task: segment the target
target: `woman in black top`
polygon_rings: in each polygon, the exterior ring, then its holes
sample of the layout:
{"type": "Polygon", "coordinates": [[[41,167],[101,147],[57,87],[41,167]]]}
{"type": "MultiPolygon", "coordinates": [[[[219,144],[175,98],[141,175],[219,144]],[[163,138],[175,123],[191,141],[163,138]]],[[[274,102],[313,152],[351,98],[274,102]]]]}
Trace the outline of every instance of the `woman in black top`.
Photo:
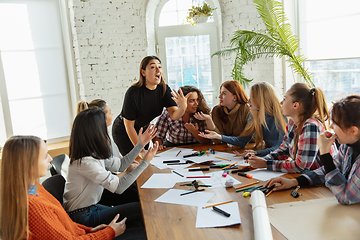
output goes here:
{"type": "Polygon", "coordinates": [[[153,119],[161,114],[164,107],[167,108],[171,118],[175,120],[179,119],[185,112],[187,105],[187,99],[189,95],[184,96],[180,89],[178,94],[176,91],[171,92],[171,90],[164,80],[162,73],[161,62],[159,58],[155,56],[147,56],[142,61],[140,65],[140,76],[139,81],[131,86],[126,92],[122,110],[120,114],[114,121],[112,131],[113,138],[119,149],[122,155],[126,155],[138,142],[138,133],[140,128],[143,127],[145,131],[149,124],[153,119]]]}

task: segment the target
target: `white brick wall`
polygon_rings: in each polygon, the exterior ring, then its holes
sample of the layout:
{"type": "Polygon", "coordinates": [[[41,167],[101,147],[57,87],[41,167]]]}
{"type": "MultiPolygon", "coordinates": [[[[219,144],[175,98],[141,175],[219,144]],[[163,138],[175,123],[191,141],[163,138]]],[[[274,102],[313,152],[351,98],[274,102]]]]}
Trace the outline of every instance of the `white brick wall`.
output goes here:
{"type": "MultiPolygon", "coordinates": [[[[142,58],[148,55],[147,50],[152,48],[148,46],[148,40],[146,34],[146,9],[149,0],[69,0],[70,12],[76,62],[80,98],[89,101],[96,98],[101,98],[107,101],[111,107],[115,116],[121,111],[124,94],[129,86],[138,80],[139,71],[139,64],[142,58]]],[[[221,48],[228,48],[233,32],[240,29],[257,30],[265,28],[251,0],[219,0],[222,16],[222,31],[221,48]]],[[[281,71],[276,74],[273,72],[278,68],[273,59],[269,60],[259,59],[245,67],[246,76],[257,81],[267,81],[275,85],[275,76],[277,76],[276,86],[280,86],[281,71]]],[[[234,56],[221,59],[223,80],[230,80],[234,56]]]]}

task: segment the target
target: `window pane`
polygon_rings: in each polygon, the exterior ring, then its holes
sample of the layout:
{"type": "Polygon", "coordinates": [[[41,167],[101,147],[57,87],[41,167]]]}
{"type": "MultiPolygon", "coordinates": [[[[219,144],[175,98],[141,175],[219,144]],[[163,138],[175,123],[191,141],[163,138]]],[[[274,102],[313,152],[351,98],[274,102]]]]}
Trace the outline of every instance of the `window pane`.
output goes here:
{"type": "Polygon", "coordinates": [[[13,130],[13,134],[29,134],[36,135],[45,139],[50,139],[68,136],[70,132],[71,120],[71,115],[68,95],[66,70],[62,37],[58,2],[57,0],[41,1],[0,1],[0,32],[3,33],[0,38],[0,44],[1,56],[3,65],[13,130]]]}
{"type": "Polygon", "coordinates": [[[306,67],[309,67],[310,72],[314,74],[314,83],[316,86],[321,88],[324,92],[328,105],[331,105],[331,101],[335,102],[349,95],[354,94],[360,94],[360,59],[344,59],[342,60],[336,60],[314,61],[309,61],[306,63],[306,67]]]}
{"type": "Polygon", "coordinates": [[[195,36],[171,37],[165,39],[166,54],[168,78],[168,83],[171,88],[176,89],[185,85],[191,85],[199,88],[203,93],[207,102],[211,107],[213,104],[212,92],[213,90],[212,86],[209,41],[209,35],[197,35],[195,36]]]}

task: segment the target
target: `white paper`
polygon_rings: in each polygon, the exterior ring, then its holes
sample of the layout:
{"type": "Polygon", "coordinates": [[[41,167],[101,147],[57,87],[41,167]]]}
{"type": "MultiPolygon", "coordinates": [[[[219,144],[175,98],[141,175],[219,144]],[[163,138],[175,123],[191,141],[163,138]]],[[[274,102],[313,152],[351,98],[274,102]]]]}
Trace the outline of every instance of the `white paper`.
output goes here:
{"type": "Polygon", "coordinates": [[[196,228],[220,227],[233,225],[242,223],[241,222],[240,215],[238,204],[237,202],[232,202],[230,203],[217,206],[215,206],[222,210],[232,215],[229,216],[231,217],[226,217],[215,211],[214,211],[212,207],[202,209],[202,205],[198,207],[196,223],[196,228]]]}
{"type": "Polygon", "coordinates": [[[281,172],[277,172],[269,171],[265,168],[258,168],[260,169],[256,169],[245,173],[247,173],[253,175],[253,178],[256,179],[263,181],[266,181],[272,178],[280,176],[286,174],[286,173],[281,172]]]}
{"type": "Polygon", "coordinates": [[[234,185],[242,183],[231,176],[230,177],[230,172],[226,177],[222,177],[222,175],[224,171],[217,171],[215,172],[211,172],[204,175],[211,176],[211,178],[204,178],[200,180],[200,181],[206,185],[211,185],[211,188],[224,187],[225,187],[225,182],[229,179],[233,179],[234,183],[234,185]]]}
{"type": "MultiPolygon", "coordinates": [[[[179,173],[184,176],[186,182],[187,181],[191,181],[194,180],[190,178],[186,178],[186,177],[197,176],[204,176],[204,173],[201,171],[188,171],[188,169],[180,169],[176,170],[172,170],[173,173],[174,171],[179,173]]],[[[175,174],[174,172],[173,174],[175,174]]],[[[193,178],[195,179],[197,178],[193,178]]]]}
{"type": "Polygon", "coordinates": [[[153,165],[160,169],[164,169],[168,168],[175,169],[183,169],[192,165],[193,165],[193,163],[189,164],[173,165],[169,165],[165,163],[162,162],[164,161],[175,160],[179,160],[181,164],[182,163],[185,163],[187,159],[183,158],[184,155],[192,154],[194,152],[193,149],[180,148],[173,148],[166,151],[160,153],[156,155],[155,156],[150,162],[153,165]],[[181,151],[179,155],[178,156],[179,151],[181,151]]]}
{"type": "Polygon", "coordinates": [[[165,193],[157,199],[154,201],[157,202],[168,203],[184,205],[193,206],[203,206],[216,194],[212,192],[205,192],[206,190],[202,192],[197,192],[181,196],[179,195],[182,193],[189,192],[189,190],[170,189],[170,190],[165,193]]]}
{"type": "MultiPolygon", "coordinates": [[[[181,177],[171,173],[170,174],[164,173],[155,173],[140,187],[143,188],[172,188],[177,182],[181,181],[181,177]]],[[[184,181],[187,179],[183,178],[185,179],[184,181]]]]}

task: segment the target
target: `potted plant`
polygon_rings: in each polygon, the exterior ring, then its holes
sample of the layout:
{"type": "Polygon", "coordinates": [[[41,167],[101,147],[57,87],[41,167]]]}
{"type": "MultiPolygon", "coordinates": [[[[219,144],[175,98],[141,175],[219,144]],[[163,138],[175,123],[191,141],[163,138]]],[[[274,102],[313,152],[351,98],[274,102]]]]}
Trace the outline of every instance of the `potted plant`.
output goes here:
{"type": "Polygon", "coordinates": [[[286,22],[287,20],[281,3],[275,0],[253,0],[260,15],[265,25],[266,29],[262,31],[254,32],[256,31],[241,30],[235,31],[233,37],[230,41],[232,48],[218,51],[211,55],[224,56],[232,53],[236,53],[235,63],[232,72],[234,79],[245,85],[251,82],[252,80],[245,77],[243,73],[243,66],[249,62],[261,57],[283,57],[285,56],[293,71],[303,77],[306,82],[313,86],[314,84],[312,80],[313,76],[303,66],[303,64],[306,59],[303,55],[298,55],[299,47],[298,37],[292,33],[290,24],[286,22]]]}
{"type": "Polygon", "coordinates": [[[192,6],[191,10],[190,8],[189,11],[188,15],[186,18],[186,22],[191,23],[189,24],[193,25],[197,23],[204,23],[207,21],[208,17],[213,16],[213,11],[217,9],[215,8],[211,8],[211,6],[205,2],[204,1],[203,6],[192,6]]]}

